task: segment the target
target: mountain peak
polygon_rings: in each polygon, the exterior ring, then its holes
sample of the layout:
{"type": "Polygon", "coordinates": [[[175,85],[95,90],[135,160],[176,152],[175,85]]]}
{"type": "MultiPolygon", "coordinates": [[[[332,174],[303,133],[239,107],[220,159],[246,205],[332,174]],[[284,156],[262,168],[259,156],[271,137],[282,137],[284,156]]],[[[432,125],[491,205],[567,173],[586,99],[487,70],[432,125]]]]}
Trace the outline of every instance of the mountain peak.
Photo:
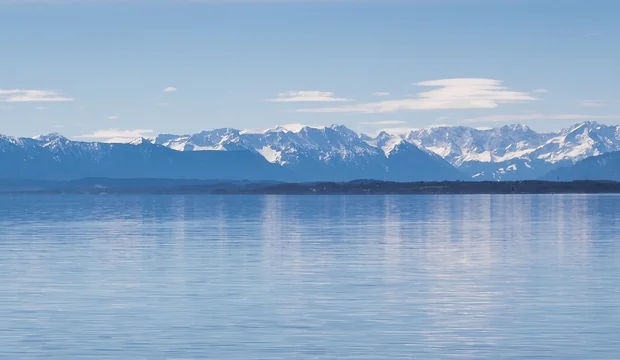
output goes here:
{"type": "MultiPolygon", "coordinates": [[[[317,130],[324,131],[328,129],[344,133],[353,134],[358,135],[354,131],[344,125],[334,124],[327,126],[310,125],[306,125],[298,123],[293,124],[280,125],[269,129],[263,132],[287,132],[300,133],[306,131],[313,130],[317,130]]],[[[257,131],[245,130],[240,133],[258,133],[257,131]]]]}
{"type": "Polygon", "coordinates": [[[509,130],[513,131],[524,132],[528,132],[532,130],[526,125],[522,124],[511,124],[509,125],[503,125],[501,129],[509,130]]]}
{"type": "Polygon", "coordinates": [[[269,130],[277,132],[280,131],[298,133],[305,129],[311,128],[318,129],[323,129],[326,127],[320,126],[311,126],[298,123],[293,123],[295,124],[291,124],[279,125],[269,130]]]}
{"type": "Polygon", "coordinates": [[[129,144],[134,145],[152,145],[153,143],[153,139],[151,139],[143,137],[139,137],[129,142],[129,144]]]}
{"type": "Polygon", "coordinates": [[[32,139],[39,141],[48,143],[54,141],[63,141],[68,140],[67,138],[56,132],[45,134],[34,136],[32,139]]]}
{"type": "Polygon", "coordinates": [[[600,125],[597,121],[593,121],[587,120],[589,121],[584,121],[580,123],[573,126],[572,129],[583,128],[583,127],[590,128],[598,127],[600,125]]]}

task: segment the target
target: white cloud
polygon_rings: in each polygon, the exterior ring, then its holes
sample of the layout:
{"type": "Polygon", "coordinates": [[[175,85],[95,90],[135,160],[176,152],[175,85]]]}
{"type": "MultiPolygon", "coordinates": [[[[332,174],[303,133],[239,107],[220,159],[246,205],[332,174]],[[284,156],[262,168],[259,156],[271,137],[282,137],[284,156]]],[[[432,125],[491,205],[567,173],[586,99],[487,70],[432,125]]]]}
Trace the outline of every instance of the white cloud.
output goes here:
{"type": "Polygon", "coordinates": [[[112,115],[108,117],[108,120],[117,120],[120,118],[116,115],[112,115]]]}
{"type": "Polygon", "coordinates": [[[532,91],[535,93],[546,93],[549,91],[546,89],[537,89],[532,91]]]}
{"type": "Polygon", "coordinates": [[[599,107],[605,105],[606,101],[604,100],[582,100],[578,103],[582,106],[585,107],[599,107]]]}
{"type": "Polygon", "coordinates": [[[620,114],[589,115],[587,114],[553,114],[531,113],[529,114],[509,114],[495,115],[471,118],[462,120],[463,123],[507,123],[517,121],[546,120],[575,120],[579,121],[586,120],[620,120],[620,114]]]}
{"type": "Polygon", "coordinates": [[[388,120],[384,120],[386,121],[365,122],[361,122],[361,124],[368,125],[399,125],[406,124],[406,122],[404,121],[388,120]]]}
{"type": "Polygon", "coordinates": [[[456,78],[421,82],[413,85],[425,87],[437,87],[437,89],[421,92],[415,97],[396,100],[391,100],[335,107],[307,109],[298,109],[297,112],[324,113],[345,113],[349,112],[366,113],[388,113],[400,111],[415,110],[462,109],[488,109],[495,108],[502,104],[518,103],[539,100],[528,92],[512,91],[503,86],[501,81],[492,79],[472,78],[456,78]]]}
{"type": "Polygon", "coordinates": [[[352,101],[349,99],[341,98],[337,98],[333,92],[313,91],[291,91],[278,94],[277,98],[269,99],[266,101],[273,102],[341,102],[352,101]]]}
{"type": "Polygon", "coordinates": [[[171,92],[177,92],[177,88],[175,87],[166,87],[164,90],[164,92],[170,93],[171,92]]]}
{"type": "Polygon", "coordinates": [[[133,129],[129,130],[115,129],[101,129],[88,134],[79,135],[74,138],[78,139],[97,140],[104,142],[115,143],[124,143],[129,142],[137,138],[144,137],[153,136],[154,131],[150,129],[133,129]]]}
{"type": "Polygon", "coordinates": [[[65,102],[72,101],[75,99],[62,95],[60,92],[48,90],[34,90],[12,89],[4,90],[0,89],[0,102],[65,102]]]}
{"type": "Polygon", "coordinates": [[[388,92],[376,92],[372,94],[375,96],[377,96],[382,97],[392,95],[388,92]]]}
{"type": "Polygon", "coordinates": [[[38,106],[34,108],[36,109],[34,110],[44,111],[42,110],[47,110],[48,108],[49,107],[42,106],[38,106]]]}

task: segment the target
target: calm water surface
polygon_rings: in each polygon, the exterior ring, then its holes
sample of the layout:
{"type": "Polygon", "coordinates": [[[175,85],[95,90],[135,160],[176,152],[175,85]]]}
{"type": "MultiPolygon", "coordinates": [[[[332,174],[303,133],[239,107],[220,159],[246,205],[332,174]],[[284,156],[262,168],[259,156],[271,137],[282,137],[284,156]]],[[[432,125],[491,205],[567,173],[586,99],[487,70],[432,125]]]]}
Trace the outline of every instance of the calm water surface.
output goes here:
{"type": "Polygon", "coordinates": [[[59,359],[388,359],[618,359],[620,352],[620,196],[224,196],[0,196],[0,357],[12,359],[52,358],[59,359]]]}

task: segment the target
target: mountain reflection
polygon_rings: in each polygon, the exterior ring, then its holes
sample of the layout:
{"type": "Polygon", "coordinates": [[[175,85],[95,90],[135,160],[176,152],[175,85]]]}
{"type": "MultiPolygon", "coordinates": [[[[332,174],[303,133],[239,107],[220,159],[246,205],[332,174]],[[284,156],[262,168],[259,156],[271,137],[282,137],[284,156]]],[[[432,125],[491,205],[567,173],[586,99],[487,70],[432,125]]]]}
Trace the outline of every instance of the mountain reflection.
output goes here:
{"type": "Polygon", "coordinates": [[[506,351],[519,358],[552,354],[566,358],[587,358],[585,349],[597,348],[608,354],[617,354],[618,343],[614,341],[620,317],[617,288],[620,217],[617,195],[482,196],[5,196],[0,204],[0,292],[0,314],[13,337],[0,336],[0,348],[9,352],[24,348],[21,341],[36,333],[41,337],[29,346],[31,353],[73,358],[93,349],[88,343],[102,343],[96,355],[109,356],[116,348],[129,356],[159,358],[166,354],[189,358],[210,355],[216,358],[307,358],[369,358],[381,352],[387,358],[433,358],[453,352],[463,358],[498,358],[506,351]]]}

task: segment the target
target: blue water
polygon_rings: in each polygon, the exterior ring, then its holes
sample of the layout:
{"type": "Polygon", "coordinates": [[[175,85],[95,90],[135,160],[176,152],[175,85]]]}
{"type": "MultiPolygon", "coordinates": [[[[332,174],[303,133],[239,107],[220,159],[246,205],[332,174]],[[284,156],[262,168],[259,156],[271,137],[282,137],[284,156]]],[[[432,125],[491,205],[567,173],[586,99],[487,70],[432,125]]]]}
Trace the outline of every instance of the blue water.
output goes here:
{"type": "Polygon", "coordinates": [[[10,359],[525,359],[618,359],[620,349],[620,196],[546,196],[298,196],[0,196],[0,357],[10,359]]]}

